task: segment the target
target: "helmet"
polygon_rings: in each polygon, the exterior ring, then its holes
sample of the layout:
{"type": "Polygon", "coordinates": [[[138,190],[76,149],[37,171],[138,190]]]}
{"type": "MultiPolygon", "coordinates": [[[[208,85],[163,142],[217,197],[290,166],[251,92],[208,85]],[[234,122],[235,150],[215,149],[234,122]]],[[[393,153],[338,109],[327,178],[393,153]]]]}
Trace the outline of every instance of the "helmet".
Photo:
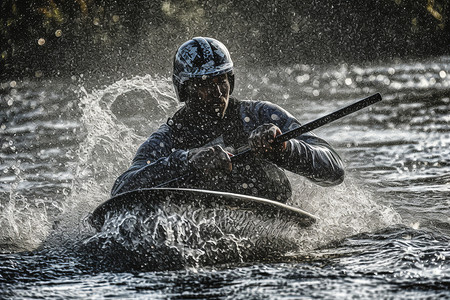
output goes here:
{"type": "Polygon", "coordinates": [[[174,57],[173,68],[173,75],[172,79],[178,99],[181,101],[185,101],[183,84],[188,80],[194,78],[200,78],[204,79],[217,76],[219,75],[228,74],[228,79],[230,83],[230,94],[233,92],[234,84],[233,63],[226,47],[220,42],[212,38],[204,37],[196,37],[186,42],[179,47],[174,57]]]}

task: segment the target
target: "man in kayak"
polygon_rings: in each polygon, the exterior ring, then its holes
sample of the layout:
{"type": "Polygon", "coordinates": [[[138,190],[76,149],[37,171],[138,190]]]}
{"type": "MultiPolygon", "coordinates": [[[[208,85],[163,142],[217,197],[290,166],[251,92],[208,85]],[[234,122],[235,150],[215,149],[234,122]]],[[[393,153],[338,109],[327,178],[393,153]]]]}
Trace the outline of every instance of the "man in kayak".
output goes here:
{"type": "Polygon", "coordinates": [[[182,176],[181,180],[171,182],[171,186],[217,190],[257,196],[284,202],[292,195],[291,185],[283,169],[299,174],[322,186],[338,185],[344,178],[344,171],[341,159],[328,143],[311,133],[303,135],[280,144],[272,143],[276,137],[284,132],[300,127],[300,123],[289,113],[275,104],[262,101],[243,101],[230,97],[234,87],[233,63],[226,47],[220,42],[211,38],[196,37],[180,46],[174,58],[173,82],[178,99],[186,104],[178,111],[140,146],[130,168],[117,179],[112,190],[113,195],[141,188],[156,187],[175,178],[182,176]],[[248,156],[243,160],[231,163],[230,156],[249,146],[253,155],[248,156]]]}

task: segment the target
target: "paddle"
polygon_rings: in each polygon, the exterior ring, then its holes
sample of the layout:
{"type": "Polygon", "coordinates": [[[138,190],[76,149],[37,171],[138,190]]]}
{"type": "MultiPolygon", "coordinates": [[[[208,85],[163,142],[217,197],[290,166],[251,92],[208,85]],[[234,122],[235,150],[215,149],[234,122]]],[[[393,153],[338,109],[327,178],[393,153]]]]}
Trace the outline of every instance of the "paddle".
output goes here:
{"type": "MultiPolygon", "coordinates": [[[[325,125],[350,114],[353,113],[382,100],[381,94],[377,93],[373,95],[365,98],[345,107],[317,119],[292,130],[286,132],[276,137],[274,143],[280,143],[284,142],[325,125]]],[[[193,175],[191,174],[184,175],[155,186],[157,188],[166,186],[174,182],[182,181],[193,175]]],[[[243,151],[231,157],[232,163],[246,156],[251,153],[251,149],[247,146],[243,151]]]]}
{"type": "MultiPolygon", "coordinates": [[[[381,94],[377,93],[338,110],[301,126],[295,129],[286,132],[280,135],[275,138],[274,143],[280,143],[285,142],[291,139],[330,123],[334,121],[366,107],[378,102],[382,100],[381,94]]],[[[248,146],[239,153],[230,158],[234,161],[252,152],[249,146],[248,146]]]]}

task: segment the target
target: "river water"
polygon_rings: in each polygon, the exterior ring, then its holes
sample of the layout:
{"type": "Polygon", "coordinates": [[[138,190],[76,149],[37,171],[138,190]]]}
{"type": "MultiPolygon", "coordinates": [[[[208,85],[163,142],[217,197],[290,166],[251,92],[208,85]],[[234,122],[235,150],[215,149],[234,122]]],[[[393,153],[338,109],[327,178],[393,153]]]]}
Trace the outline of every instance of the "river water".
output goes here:
{"type": "Polygon", "coordinates": [[[310,228],[303,229],[274,220],[252,220],[257,226],[241,228],[230,220],[234,230],[222,228],[223,220],[233,218],[225,211],[219,211],[212,217],[198,217],[198,210],[172,214],[160,212],[153,216],[153,225],[136,236],[130,229],[130,219],[122,216],[98,234],[87,224],[88,215],[108,197],[114,179],[127,168],[139,144],[179,107],[168,78],[148,75],[124,78],[108,84],[80,75],[62,79],[42,79],[2,82],[0,98],[0,209],[0,298],[43,299],[92,298],[219,299],[279,299],[290,298],[347,299],[351,298],[390,299],[450,299],[450,57],[439,57],[434,59],[393,61],[374,64],[319,66],[302,64],[268,69],[237,70],[236,98],[270,100],[287,109],[304,123],[377,92],[382,94],[384,101],[314,131],[333,145],[345,160],[347,176],[343,184],[330,188],[319,187],[293,174],[288,174],[293,183],[294,193],[290,203],[318,216],[320,220],[310,228]]]}

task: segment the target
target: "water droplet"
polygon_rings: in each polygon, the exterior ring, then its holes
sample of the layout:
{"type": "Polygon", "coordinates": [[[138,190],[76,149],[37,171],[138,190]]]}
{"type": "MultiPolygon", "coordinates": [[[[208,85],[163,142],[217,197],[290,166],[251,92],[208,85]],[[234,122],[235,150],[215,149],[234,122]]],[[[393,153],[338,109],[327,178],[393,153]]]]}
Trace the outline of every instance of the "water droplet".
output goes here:
{"type": "Polygon", "coordinates": [[[271,117],[272,120],[276,121],[280,119],[278,115],[274,114],[272,114],[271,117]]]}
{"type": "Polygon", "coordinates": [[[298,83],[300,84],[305,82],[309,80],[310,78],[311,77],[307,74],[305,74],[301,76],[298,76],[295,78],[297,82],[298,83]]]}
{"type": "Polygon", "coordinates": [[[56,30],[55,35],[57,37],[61,37],[62,35],[62,30],[56,30]]]}
{"type": "Polygon", "coordinates": [[[45,40],[44,38],[40,38],[39,40],[38,38],[38,45],[42,46],[43,45],[44,45],[46,41],[45,40]]]}
{"type": "Polygon", "coordinates": [[[11,88],[15,88],[17,84],[16,81],[11,81],[9,85],[10,85],[11,88]]]}
{"type": "Polygon", "coordinates": [[[411,224],[411,226],[412,228],[417,230],[417,228],[418,230],[420,226],[420,222],[415,222],[417,223],[411,224]]]}
{"type": "Polygon", "coordinates": [[[447,74],[446,71],[442,70],[439,72],[439,76],[443,79],[446,78],[447,74]]]}
{"type": "Polygon", "coordinates": [[[249,121],[250,123],[250,119],[247,115],[244,119],[244,121],[248,123],[249,121]]]}
{"type": "Polygon", "coordinates": [[[348,86],[352,84],[352,79],[350,78],[346,78],[345,80],[345,84],[348,86]]]}

